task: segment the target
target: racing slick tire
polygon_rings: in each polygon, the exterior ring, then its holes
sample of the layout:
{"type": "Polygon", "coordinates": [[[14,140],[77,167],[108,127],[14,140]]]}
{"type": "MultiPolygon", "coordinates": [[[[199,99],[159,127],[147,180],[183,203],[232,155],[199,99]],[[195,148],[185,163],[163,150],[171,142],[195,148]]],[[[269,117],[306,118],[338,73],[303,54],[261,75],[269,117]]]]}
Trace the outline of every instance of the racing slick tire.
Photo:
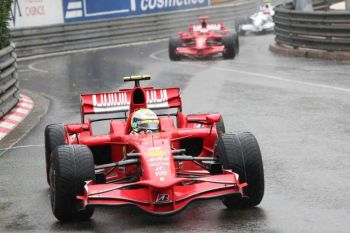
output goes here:
{"type": "Polygon", "coordinates": [[[236,42],[237,44],[235,34],[228,34],[222,38],[222,42],[224,46],[225,50],[223,53],[224,60],[225,59],[234,59],[235,55],[237,54],[236,47],[237,47],[236,42]]]}
{"type": "Polygon", "coordinates": [[[216,130],[218,135],[221,135],[225,133],[225,128],[224,121],[222,117],[220,117],[220,121],[216,123],[216,130]]]}
{"type": "Polygon", "coordinates": [[[247,24],[251,23],[249,22],[251,21],[249,16],[241,16],[239,17],[235,20],[236,30],[239,34],[240,35],[245,35],[245,31],[241,29],[242,25],[247,24]]]}
{"type": "Polygon", "coordinates": [[[233,33],[233,37],[235,42],[235,52],[237,56],[239,53],[239,37],[237,33],[235,33],[237,32],[233,33]]]}
{"type": "Polygon", "coordinates": [[[169,56],[170,60],[174,61],[178,61],[181,60],[181,55],[176,52],[176,50],[182,43],[181,38],[177,37],[171,37],[169,40],[169,56]]]}
{"type": "Polygon", "coordinates": [[[46,126],[44,135],[45,139],[45,151],[46,171],[47,181],[50,186],[50,178],[49,174],[50,168],[50,164],[51,154],[54,149],[59,146],[65,144],[65,129],[63,125],[61,124],[51,124],[46,126]]]}
{"type": "Polygon", "coordinates": [[[215,153],[224,169],[230,169],[239,175],[239,183],[247,182],[248,186],[243,189],[243,194],[248,197],[241,198],[234,195],[224,197],[222,201],[229,209],[240,208],[247,208],[257,206],[261,201],[264,194],[264,174],[262,157],[258,143],[255,137],[249,132],[241,132],[233,134],[226,134],[222,135],[217,138],[215,153]]]}
{"type": "Polygon", "coordinates": [[[56,218],[61,221],[65,221],[80,220],[78,221],[88,220],[92,215],[94,211],[94,207],[88,206],[84,209],[82,209],[82,203],[76,199],[76,195],[84,195],[84,189],[85,181],[91,180],[96,181],[94,167],[94,161],[92,153],[88,147],[84,145],[61,145],[52,152],[53,156],[51,161],[50,176],[50,197],[52,210],[56,218]]]}
{"type": "Polygon", "coordinates": [[[239,35],[244,36],[246,33],[247,32],[242,29],[239,29],[239,35]]]}

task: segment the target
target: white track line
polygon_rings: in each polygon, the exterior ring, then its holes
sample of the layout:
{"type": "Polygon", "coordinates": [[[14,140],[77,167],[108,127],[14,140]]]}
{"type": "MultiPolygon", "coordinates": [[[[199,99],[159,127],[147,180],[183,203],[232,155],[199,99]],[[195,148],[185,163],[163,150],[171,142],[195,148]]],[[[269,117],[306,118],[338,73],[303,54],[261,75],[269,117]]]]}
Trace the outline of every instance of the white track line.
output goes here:
{"type": "MultiPolygon", "coordinates": [[[[273,80],[301,85],[319,88],[326,89],[343,92],[350,93],[350,89],[346,88],[339,87],[322,84],[300,81],[291,79],[283,78],[271,75],[251,72],[233,69],[225,68],[214,66],[210,68],[222,71],[239,73],[242,74],[273,80]]],[[[150,55],[149,57],[155,60],[163,62],[169,62],[169,60],[158,57],[157,55],[167,50],[168,49],[164,49],[155,52],[150,55]]],[[[181,65],[188,65],[192,66],[203,67],[203,65],[195,64],[196,63],[178,62],[173,62],[173,63],[181,65]]]]}
{"type": "Polygon", "coordinates": [[[3,150],[7,150],[5,151],[9,150],[22,149],[29,148],[40,147],[44,147],[44,146],[43,144],[39,144],[37,145],[29,145],[17,146],[5,148],[1,149],[3,150]]]}
{"type": "Polygon", "coordinates": [[[41,69],[34,67],[36,65],[42,62],[44,61],[42,61],[40,62],[33,63],[29,65],[28,64],[28,68],[33,71],[43,73],[49,73],[49,71],[42,69],[41,69]]]}
{"type": "Polygon", "coordinates": [[[138,45],[143,45],[157,43],[161,42],[166,41],[169,39],[167,38],[163,39],[159,39],[150,41],[137,42],[126,44],[121,44],[115,45],[105,46],[94,48],[90,48],[75,50],[60,52],[53,53],[47,54],[37,55],[28,57],[18,58],[17,61],[22,61],[31,60],[49,57],[65,55],[69,54],[80,53],[85,52],[102,50],[114,48],[124,47],[128,47],[138,45]]]}

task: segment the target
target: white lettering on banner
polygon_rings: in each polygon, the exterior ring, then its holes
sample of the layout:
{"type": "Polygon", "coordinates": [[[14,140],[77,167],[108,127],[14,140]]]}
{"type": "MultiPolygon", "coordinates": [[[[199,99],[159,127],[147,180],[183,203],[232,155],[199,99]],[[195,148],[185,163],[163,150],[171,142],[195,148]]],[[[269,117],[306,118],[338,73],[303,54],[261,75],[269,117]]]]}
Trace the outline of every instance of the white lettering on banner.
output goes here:
{"type": "Polygon", "coordinates": [[[153,10],[157,8],[160,9],[164,8],[177,7],[181,7],[182,5],[186,6],[191,5],[202,4],[206,1],[204,0],[141,0],[141,5],[140,7],[142,11],[153,10]]]}
{"type": "Polygon", "coordinates": [[[130,7],[131,5],[131,11],[136,11],[136,0],[131,0],[130,7]]]}

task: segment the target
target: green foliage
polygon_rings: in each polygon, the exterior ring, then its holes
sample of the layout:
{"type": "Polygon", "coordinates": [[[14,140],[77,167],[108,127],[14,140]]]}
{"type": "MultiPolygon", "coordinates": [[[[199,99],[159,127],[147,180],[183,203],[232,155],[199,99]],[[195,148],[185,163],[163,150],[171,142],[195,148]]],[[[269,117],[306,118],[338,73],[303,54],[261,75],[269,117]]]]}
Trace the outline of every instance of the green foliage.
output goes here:
{"type": "Polygon", "coordinates": [[[10,18],[10,14],[11,4],[12,0],[0,0],[0,49],[5,47],[8,46],[10,37],[10,31],[8,27],[8,21],[10,18]]]}

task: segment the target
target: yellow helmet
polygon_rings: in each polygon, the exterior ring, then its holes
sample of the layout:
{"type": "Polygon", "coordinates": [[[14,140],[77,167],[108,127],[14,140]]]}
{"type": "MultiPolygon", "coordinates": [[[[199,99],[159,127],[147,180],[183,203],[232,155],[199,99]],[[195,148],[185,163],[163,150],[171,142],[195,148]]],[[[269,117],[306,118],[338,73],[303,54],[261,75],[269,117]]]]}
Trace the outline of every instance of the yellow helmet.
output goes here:
{"type": "Polygon", "coordinates": [[[138,132],[145,130],[146,131],[150,130],[151,131],[159,131],[159,120],[157,116],[152,110],[148,109],[140,109],[136,111],[135,111],[131,119],[131,127],[133,131],[138,132]]]}

